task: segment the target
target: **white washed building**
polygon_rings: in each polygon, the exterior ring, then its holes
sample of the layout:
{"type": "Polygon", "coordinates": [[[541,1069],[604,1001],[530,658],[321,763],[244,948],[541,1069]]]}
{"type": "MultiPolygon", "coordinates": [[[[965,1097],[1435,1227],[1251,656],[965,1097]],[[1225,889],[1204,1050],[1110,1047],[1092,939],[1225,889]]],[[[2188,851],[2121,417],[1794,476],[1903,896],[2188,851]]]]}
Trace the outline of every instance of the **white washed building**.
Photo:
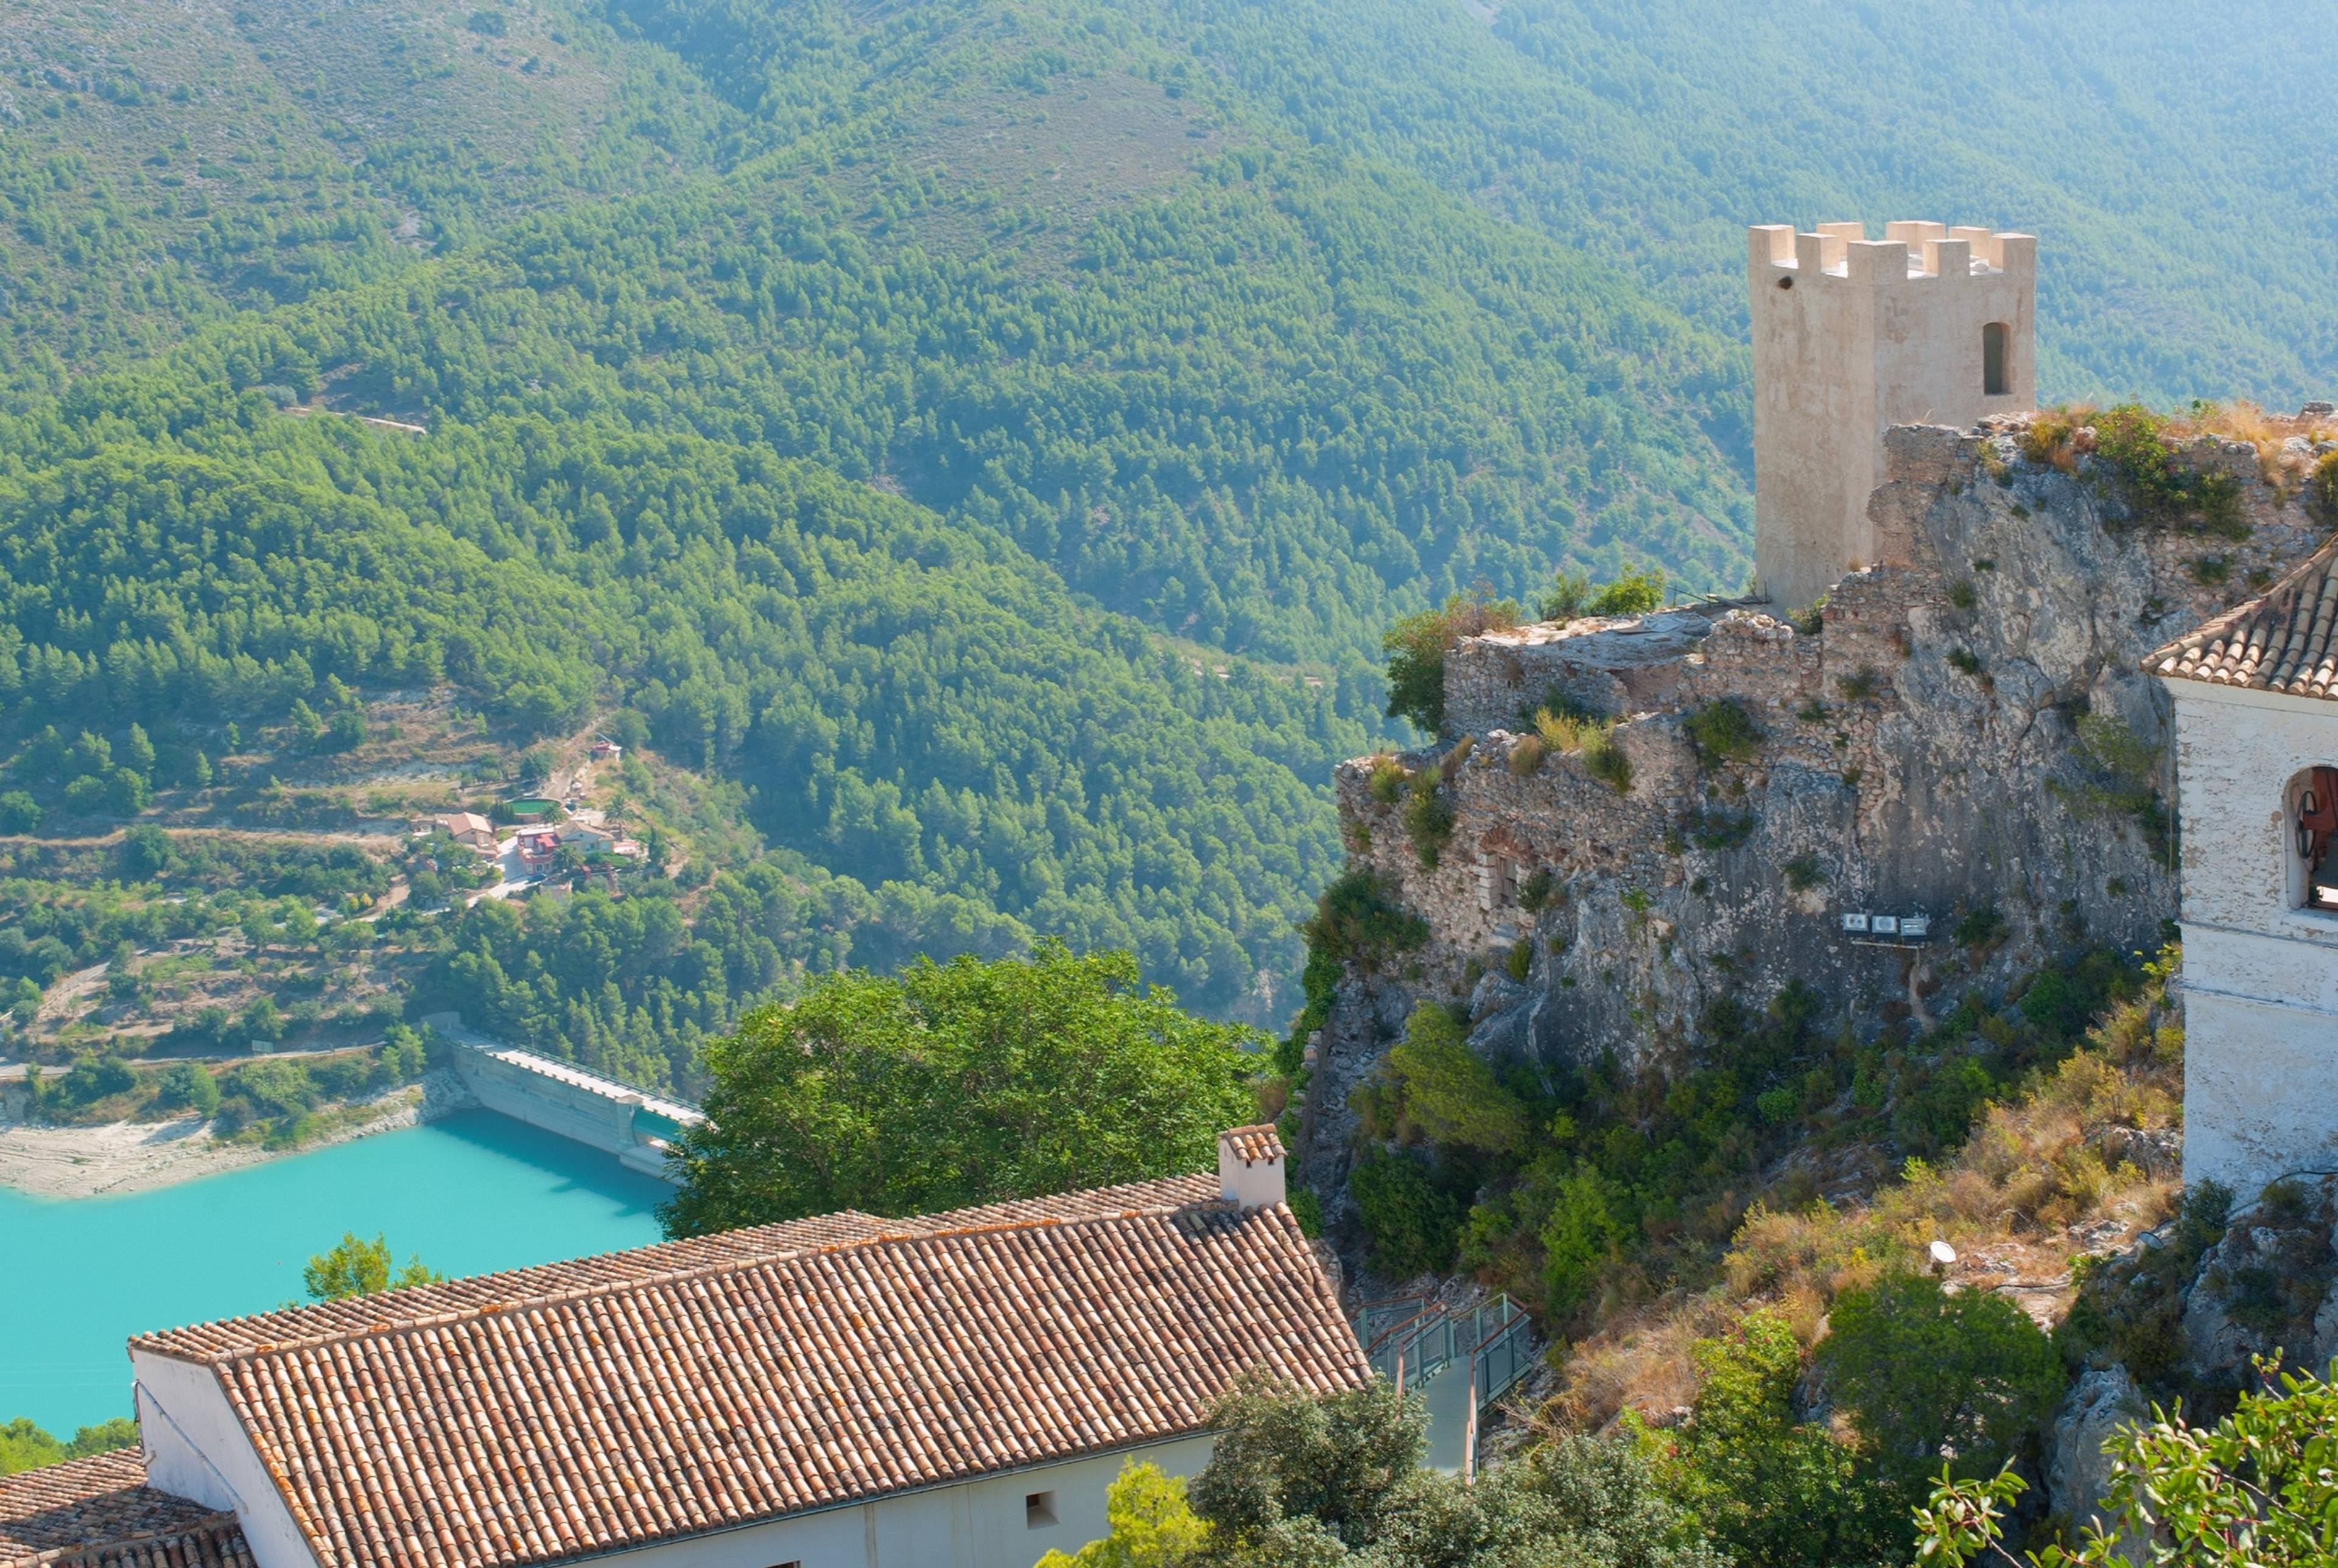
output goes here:
{"type": "Polygon", "coordinates": [[[1186,1177],[900,1220],[846,1213],[142,1337],[131,1343],[143,1449],[0,1480],[0,1562],[109,1568],[494,1568],[588,1561],[660,1568],[1014,1568],[1105,1534],[1105,1491],[1130,1456],[1188,1475],[1207,1459],[1206,1415],[1238,1376],[1252,1367],[1323,1393],[1361,1384],[1370,1373],[1329,1281],[1283,1200],[1284,1155],[1270,1127],[1222,1134],[1218,1175],[1186,1177]]]}
{"type": "Polygon", "coordinates": [[[2338,545],[2326,547],[2268,592],[2153,654],[2147,663],[2174,698],[2182,828],[2183,994],[2186,1017],[2186,1181],[2220,1181],[2247,1201],[2270,1180],[2293,1171],[2338,1170],[2338,545]]]}

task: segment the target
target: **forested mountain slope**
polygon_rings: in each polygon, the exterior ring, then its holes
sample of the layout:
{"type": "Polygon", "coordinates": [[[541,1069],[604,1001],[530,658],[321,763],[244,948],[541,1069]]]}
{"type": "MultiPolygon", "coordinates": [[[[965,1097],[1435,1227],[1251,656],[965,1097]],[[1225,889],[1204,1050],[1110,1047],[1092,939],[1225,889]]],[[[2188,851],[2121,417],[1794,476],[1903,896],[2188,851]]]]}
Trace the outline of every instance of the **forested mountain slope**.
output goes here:
{"type": "Polygon", "coordinates": [[[2040,387],[2045,397],[2253,398],[2284,407],[2338,387],[2338,263],[2330,244],[2338,180],[2326,149],[2338,79],[2338,35],[2265,0],[2212,6],[2196,0],[2106,0],[2043,8],[2009,0],[1925,0],[1892,5],[1813,0],[1661,0],[1619,7],[1567,0],[1307,0],[1272,5],[1177,0],[1166,23],[1213,68],[1311,140],[1370,150],[1596,256],[1622,261],[1660,297],[1734,339],[1742,333],[1744,224],[1914,216],[2033,230],[2040,235],[2040,387]]]}
{"type": "MultiPolygon", "coordinates": [[[[2127,295],[2077,274],[2109,358],[2055,363],[2182,391],[2196,338],[2280,387],[2318,365],[2313,254],[2297,259],[2294,303],[2183,271],[2207,241],[2164,219],[2222,159],[2236,220],[2328,176],[2288,146],[2243,167],[2220,142],[2140,152],[2165,184],[2118,180],[2101,125],[2062,103],[2064,146],[2035,146],[2003,122],[2068,52],[2017,49],[1988,116],[1862,129],[1891,84],[1788,127],[1738,77],[1808,46],[1816,11],[1743,48],[1688,14],[1646,23],[1522,2],[1490,15],[1423,0],[844,4],[690,0],[125,4],[75,12],[0,3],[0,655],[14,745],[82,727],[184,758],[368,695],[451,685],[518,743],[632,714],[667,760],[731,788],[787,875],[851,878],[863,959],[1013,944],[1038,932],[1130,946],[1195,1004],[1272,1018],[1299,955],[1293,928],[1337,859],[1324,778],[1380,725],[1375,642],[1396,617],[1476,584],[1528,595],[1554,569],[1660,562],[1689,588],[1734,589],[1747,566],[1746,388],[1732,302],[1742,220],[1864,207],[2033,221],[2024,191],[2066,199],[2068,254],[2137,258],[2127,295]],[[2165,368],[2118,343],[2174,344],[2165,368]]],[[[2175,41],[2146,28],[2101,72],[2115,85],[2159,68],[2175,41]]],[[[20,761],[13,778],[70,823],[69,777],[20,761]]],[[[1973,35],[1972,5],[1933,17],[1943,37],[1973,35]]],[[[1907,65],[1949,64],[1924,38],[1907,65]]]]}

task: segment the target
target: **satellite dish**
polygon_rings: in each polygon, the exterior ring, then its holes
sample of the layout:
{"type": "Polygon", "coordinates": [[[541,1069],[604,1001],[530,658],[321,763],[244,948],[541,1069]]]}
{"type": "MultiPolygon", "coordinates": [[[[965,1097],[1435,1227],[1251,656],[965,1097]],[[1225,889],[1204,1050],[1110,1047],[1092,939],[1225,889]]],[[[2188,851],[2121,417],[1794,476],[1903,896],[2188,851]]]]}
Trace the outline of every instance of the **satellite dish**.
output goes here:
{"type": "Polygon", "coordinates": [[[1957,1262],[1957,1254],[1952,1246],[1941,1240],[1935,1240],[1930,1242],[1929,1250],[1930,1259],[1936,1268],[1944,1269],[1957,1262]]]}

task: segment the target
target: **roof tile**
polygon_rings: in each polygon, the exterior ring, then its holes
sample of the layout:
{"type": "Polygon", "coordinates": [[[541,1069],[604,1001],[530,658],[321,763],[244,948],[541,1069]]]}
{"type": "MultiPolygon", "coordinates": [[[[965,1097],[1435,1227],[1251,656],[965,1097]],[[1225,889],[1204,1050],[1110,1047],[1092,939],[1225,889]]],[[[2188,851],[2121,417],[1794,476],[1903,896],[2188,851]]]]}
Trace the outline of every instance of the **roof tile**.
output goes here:
{"type": "MultiPolygon", "coordinates": [[[[388,1568],[423,1562],[497,1568],[602,1552],[1198,1430],[1233,1377],[1253,1365],[1321,1392],[1359,1383],[1370,1374],[1331,1289],[1286,1206],[1242,1212],[1218,1200],[1215,1177],[1194,1176],[897,1221],[849,1213],[150,1336],[138,1348],[210,1364],[326,1568],[388,1568]]],[[[1269,1127],[1251,1144],[1282,1153],[1269,1127]]]]}
{"type": "Polygon", "coordinates": [[[1221,1142],[1226,1143],[1235,1156],[1246,1164],[1282,1159],[1285,1152],[1276,1128],[1271,1122],[1231,1129],[1220,1134],[1221,1142]]]}
{"type": "Polygon", "coordinates": [[[2338,698],[2338,544],[2328,544],[2262,596],[2240,605],[2149,655],[2145,669],[2164,677],[2327,699],[2338,698]]]}
{"type": "Polygon", "coordinates": [[[145,1459],[133,1448],[0,1477],[0,1568],[253,1568],[250,1549],[233,1515],[146,1485],[145,1459]]]}

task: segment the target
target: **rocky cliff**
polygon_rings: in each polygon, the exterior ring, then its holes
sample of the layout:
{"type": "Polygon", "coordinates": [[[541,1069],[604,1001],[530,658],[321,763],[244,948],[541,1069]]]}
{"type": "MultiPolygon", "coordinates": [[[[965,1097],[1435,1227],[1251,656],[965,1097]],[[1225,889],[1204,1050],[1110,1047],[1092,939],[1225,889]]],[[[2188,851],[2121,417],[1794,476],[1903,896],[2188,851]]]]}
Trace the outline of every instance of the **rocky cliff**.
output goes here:
{"type": "Polygon", "coordinates": [[[1370,973],[1351,965],[1311,1048],[1302,1171],[1338,1227],[1356,1121],[1349,1103],[1420,998],[1467,999],[1472,1050],[1542,1071],[1608,1058],[1629,1069],[1694,1062],[1707,1010],[1727,997],[1757,1007],[1792,985],[1817,992],[1835,1026],[1862,1034],[1921,1028],[1970,992],[1995,1008],[2019,976],[2082,946],[2148,953],[2166,939],[2176,905],[2162,696],[2138,668],[2146,652],[2250,594],[2311,551],[2322,534],[2304,476],[2334,449],[2324,426],[2255,443],[2201,436],[2145,481],[2094,448],[2092,429],[2023,420],[1964,430],[1909,426],[1887,437],[1889,481],[1871,502],[1881,560],[1850,574],[1812,611],[1718,603],[1635,618],[1527,627],[1465,639],[1446,656],[1447,732],[1422,751],[1347,762],[1337,781],[1350,857],[1427,923],[1427,942],[1370,973]]]}

